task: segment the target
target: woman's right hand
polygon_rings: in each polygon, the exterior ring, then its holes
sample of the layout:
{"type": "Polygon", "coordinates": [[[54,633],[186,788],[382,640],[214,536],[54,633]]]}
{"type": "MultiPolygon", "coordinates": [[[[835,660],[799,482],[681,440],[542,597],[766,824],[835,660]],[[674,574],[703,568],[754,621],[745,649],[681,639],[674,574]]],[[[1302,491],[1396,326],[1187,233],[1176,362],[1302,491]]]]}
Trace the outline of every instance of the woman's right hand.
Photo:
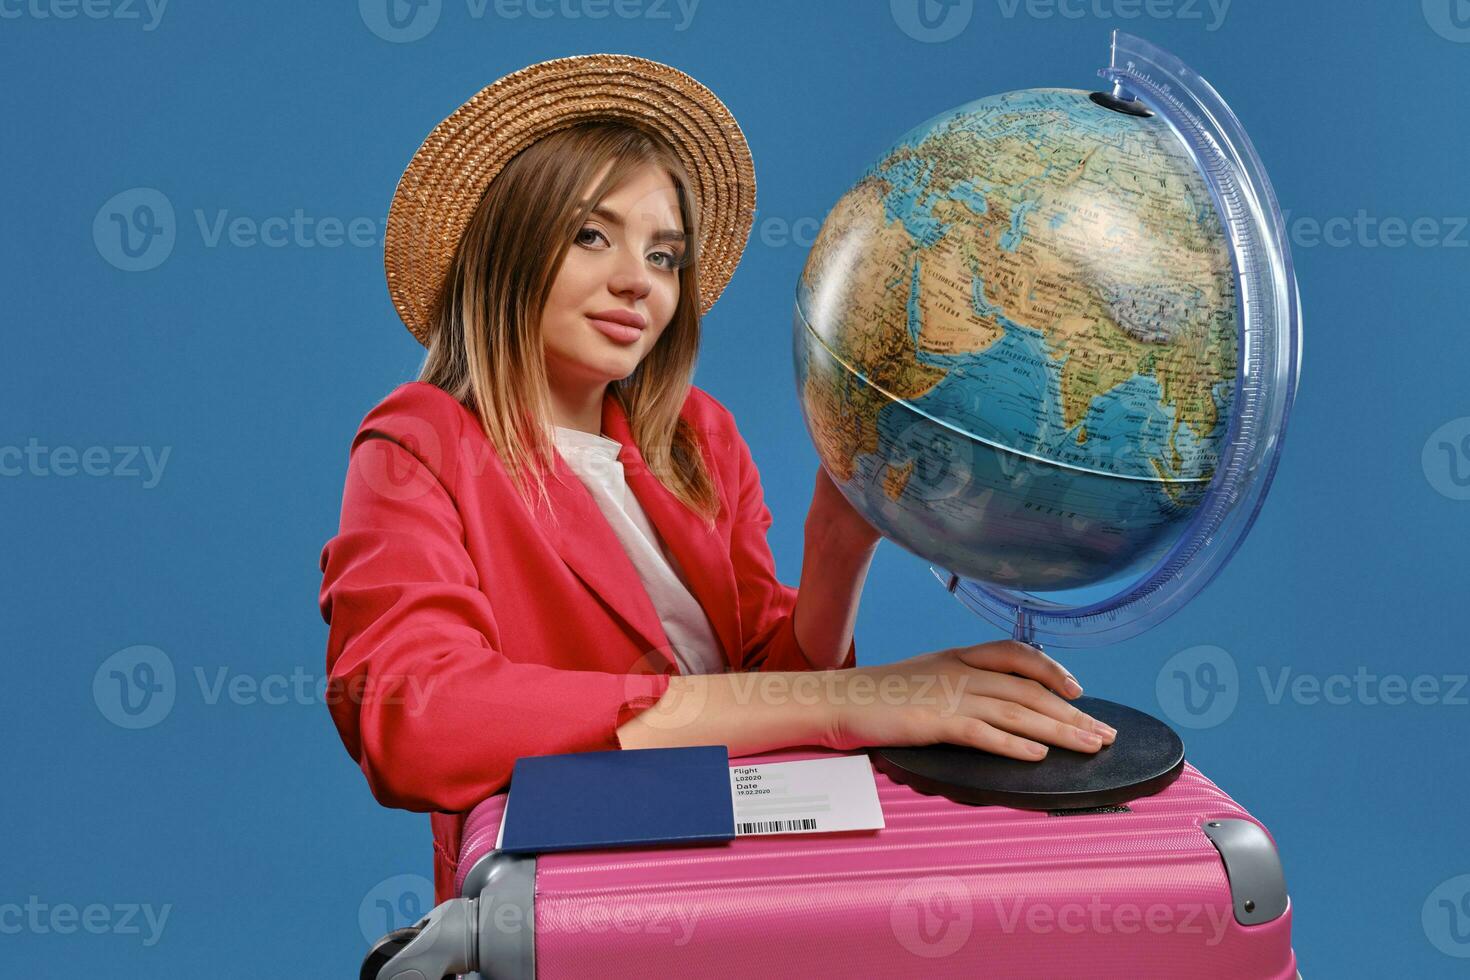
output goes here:
{"type": "Polygon", "coordinates": [[[1064,667],[1034,647],[1011,639],[932,652],[895,663],[846,669],[828,708],[823,745],[840,751],[868,746],[901,746],[952,743],[1030,762],[1045,758],[1048,744],[1091,753],[1112,742],[1117,733],[1063,699],[1079,697],[1082,689],[1064,667]]]}

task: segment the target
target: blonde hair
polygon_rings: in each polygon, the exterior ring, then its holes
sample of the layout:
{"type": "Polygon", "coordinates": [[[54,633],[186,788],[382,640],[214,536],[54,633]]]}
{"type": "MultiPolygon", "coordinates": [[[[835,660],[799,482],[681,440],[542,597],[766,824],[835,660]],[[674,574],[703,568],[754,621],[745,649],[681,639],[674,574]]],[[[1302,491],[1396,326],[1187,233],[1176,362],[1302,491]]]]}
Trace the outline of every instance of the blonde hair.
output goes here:
{"type": "Polygon", "coordinates": [[[691,425],[678,415],[692,380],[700,339],[697,253],[700,217],[687,174],[675,153],[660,137],[629,124],[610,120],[579,124],[546,135],[515,156],[490,183],[464,234],[434,309],[428,353],[418,379],[441,388],[474,412],[529,508],[541,503],[551,510],[543,473],[553,471],[553,424],[540,318],[555,278],[574,237],[600,199],[640,166],[652,163],[662,168],[674,182],[688,245],[679,269],[679,296],[671,322],[632,374],[608,386],[627,414],[632,434],[650,471],[673,495],[712,526],[720,502],[691,425]],[[582,189],[610,162],[611,168],[583,203],[582,189]]]}

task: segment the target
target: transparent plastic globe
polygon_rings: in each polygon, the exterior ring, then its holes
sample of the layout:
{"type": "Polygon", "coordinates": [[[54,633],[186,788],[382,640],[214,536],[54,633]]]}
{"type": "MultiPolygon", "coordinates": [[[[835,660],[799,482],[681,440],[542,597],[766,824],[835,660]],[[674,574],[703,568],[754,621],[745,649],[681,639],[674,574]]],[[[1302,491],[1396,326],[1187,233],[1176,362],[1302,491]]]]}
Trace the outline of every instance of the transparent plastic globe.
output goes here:
{"type": "Polygon", "coordinates": [[[1076,645],[1115,641],[1163,619],[1205,585],[1244,537],[1270,481],[1299,371],[1299,323],[1294,276],[1274,196],[1243,130],[1213,89],[1176,59],[1136,38],[1115,33],[1110,92],[1034,88],[971,101],[922,123],[901,136],[833,206],[808,256],[796,294],[793,346],[799,404],[821,463],[845,496],[886,538],[931,562],[948,588],[1019,638],[1076,645]]]}

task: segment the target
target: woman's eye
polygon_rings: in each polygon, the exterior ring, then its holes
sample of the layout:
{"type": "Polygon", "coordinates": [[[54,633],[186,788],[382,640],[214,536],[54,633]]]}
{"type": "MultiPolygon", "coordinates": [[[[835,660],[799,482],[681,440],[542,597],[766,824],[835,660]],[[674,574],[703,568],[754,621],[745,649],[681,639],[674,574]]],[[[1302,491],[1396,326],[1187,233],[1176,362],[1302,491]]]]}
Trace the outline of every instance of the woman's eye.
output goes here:
{"type": "MultiPolygon", "coordinates": [[[[585,246],[591,246],[598,238],[607,243],[606,236],[599,230],[591,226],[586,226],[579,230],[575,238],[576,242],[585,246]]],[[[661,268],[668,270],[673,270],[678,268],[680,258],[677,253],[668,251],[661,251],[649,254],[651,259],[661,260],[661,268]]]]}

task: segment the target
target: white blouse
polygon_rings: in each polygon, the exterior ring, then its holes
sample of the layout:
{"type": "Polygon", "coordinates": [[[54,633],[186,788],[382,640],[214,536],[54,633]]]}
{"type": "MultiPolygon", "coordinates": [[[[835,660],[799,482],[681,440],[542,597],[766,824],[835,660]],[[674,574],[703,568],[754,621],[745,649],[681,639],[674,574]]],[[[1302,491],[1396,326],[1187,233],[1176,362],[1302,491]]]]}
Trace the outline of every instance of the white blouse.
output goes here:
{"type": "Polygon", "coordinates": [[[555,425],[555,442],[560,455],[586,486],[615,533],[641,579],[683,673],[721,673],[727,669],[721,647],[703,607],[692,594],[673,554],[667,549],[628,484],[618,455],[622,445],[604,436],[555,425]]]}

